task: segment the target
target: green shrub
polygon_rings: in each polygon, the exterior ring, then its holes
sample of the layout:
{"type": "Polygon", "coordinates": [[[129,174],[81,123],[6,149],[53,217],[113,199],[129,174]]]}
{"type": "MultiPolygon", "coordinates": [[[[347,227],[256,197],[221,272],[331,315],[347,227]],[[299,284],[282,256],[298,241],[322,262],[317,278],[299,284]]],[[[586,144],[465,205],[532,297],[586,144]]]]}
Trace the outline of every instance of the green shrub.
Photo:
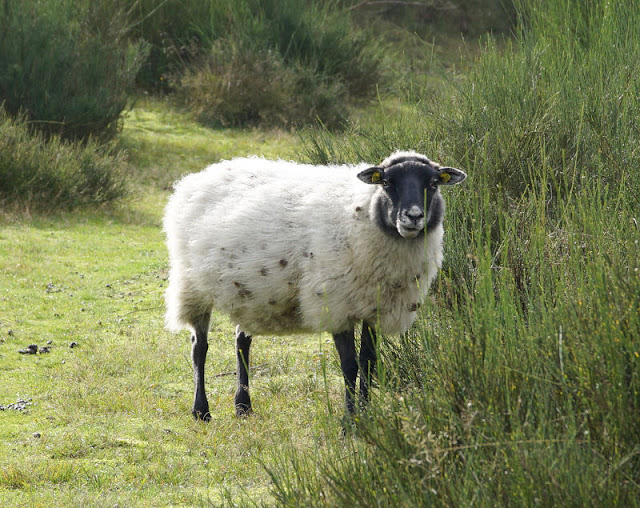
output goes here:
{"type": "Polygon", "coordinates": [[[226,48],[217,43],[208,56],[186,70],[180,81],[179,92],[181,98],[201,122],[212,125],[274,125],[279,126],[312,123],[319,117],[329,126],[338,125],[344,118],[341,106],[345,91],[339,83],[332,84],[305,68],[287,66],[279,52],[239,47],[226,48]]]}
{"type": "Polygon", "coordinates": [[[17,204],[41,211],[50,211],[60,209],[69,209],[83,205],[100,204],[121,198],[128,193],[125,179],[126,159],[123,153],[111,153],[107,147],[97,145],[95,141],[76,143],[63,141],[57,136],[45,137],[41,134],[33,133],[23,117],[11,118],[0,107],[0,207],[7,207],[17,204]]]}
{"type": "Polygon", "coordinates": [[[24,2],[20,0],[6,0],[0,4],[0,78],[0,101],[4,101],[4,107],[12,116],[24,111],[32,126],[47,134],[57,134],[70,139],[86,139],[90,137],[110,138],[117,132],[121,114],[127,103],[127,99],[144,53],[140,44],[132,45],[127,41],[126,20],[123,13],[109,9],[106,0],[78,4],[69,0],[33,2],[24,2]]]}
{"type": "Polygon", "coordinates": [[[196,47],[196,55],[188,61],[184,75],[176,79],[176,88],[187,104],[204,120],[234,125],[246,122],[276,125],[290,125],[312,123],[318,118],[328,126],[340,125],[346,116],[345,103],[352,98],[371,96],[382,76],[376,43],[354,28],[346,12],[333,3],[260,0],[236,0],[228,3],[213,3],[209,19],[196,21],[199,43],[196,47]]]}
{"type": "Polygon", "coordinates": [[[318,116],[328,126],[341,125],[346,115],[345,102],[372,96],[383,77],[381,53],[377,37],[371,36],[355,26],[346,7],[336,0],[330,2],[285,0],[233,0],[228,2],[185,0],[118,0],[110,4],[112,9],[127,12],[132,36],[149,44],[150,52],[138,75],[138,84],[154,90],[175,91],[196,116],[207,123],[230,125],[248,124],[289,125],[315,122],[318,116]]]}
{"type": "Polygon", "coordinates": [[[413,114],[343,136],[322,133],[308,136],[307,153],[316,162],[341,160],[377,162],[395,148],[416,148],[447,164],[460,165],[470,173],[466,188],[447,194],[445,265],[416,325],[407,337],[382,340],[380,386],[367,413],[357,418],[356,437],[315,452],[290,452],[269,466],[276,498],[282,505],[323,504],[335,506],[492,505],[636,505],[640,494],[640,306],[640,230],[638,223],[640,184],[638,177],[640,88],[634,77],[640,69],[640,1],[521,2],[522,32],[512,46],[499,48],[490,42],[469,74],[451,83],[437,104],[419,105],[413,114]]]}
{"type": "Polygon", "coordinates": [[[226,3],[210,2],[209,18],[194,20],[198,38],[205,49],[214,46],[217,41],[225,45],[278,52],[287,66],[300,65],[311,69],[318,74],[342,81],[352,96],[365,96],[375,91],[376,83],[381,79],[380,50],[373,36],[355,27],[348,12],[335,0],[327,2],[301,2],[294,0],[234,0],[226,3]]]}
{"type": "Polygon", "coordinates": [[[251,11],[262,11],[260,24],[255,31],[251,30],[247,34],[248,38],[257,34],[267,45],[276,47],[287,63],[295,63],[314,70],[318,74],[343,82],[349,93],[354,96],[367,96],[375,91],[375,87],[381,78],[381,70],[374,36],[357,29],[351,21],[349,13],[335,1],[306,3],[293,0],[254,0],[248,2],[251,11]]]}
{"type": "Polygon", "coordinates": [[[215,5],[225,3],[208,0],[112,0],[105,5],[116,15],[126,13],[130,37],[137,41],[143,41],[148,48],[149,54],[140,67],[136,80],[138,86],[151,91],[168,93],[171,89],[167,78],[181,68],[194,52],[200,52],[201,46],[199,23],[210,19],[215,5]]]}

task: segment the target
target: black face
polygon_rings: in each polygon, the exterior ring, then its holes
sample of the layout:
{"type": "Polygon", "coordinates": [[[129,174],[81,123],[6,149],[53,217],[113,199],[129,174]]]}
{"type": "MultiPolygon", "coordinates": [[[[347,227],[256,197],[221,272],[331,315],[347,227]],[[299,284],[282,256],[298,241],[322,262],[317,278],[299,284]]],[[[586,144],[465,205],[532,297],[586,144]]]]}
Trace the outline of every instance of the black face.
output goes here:
{"type": "Polygon", "coordinates": [[[369,168],[357,176],[366,183],[379,185],[383,188],[377,197],[375,219],[381,228],[390,233],[408,239],[416,238],[423,234],[425,229],[430,230],[442,221],[444,206],[439,190],[440,185],[449,185],[463,181],[466,175],[462,172],[453,168],[444,168],[421,161],[410,160],[396,163],[387,168],[369,168]]]}

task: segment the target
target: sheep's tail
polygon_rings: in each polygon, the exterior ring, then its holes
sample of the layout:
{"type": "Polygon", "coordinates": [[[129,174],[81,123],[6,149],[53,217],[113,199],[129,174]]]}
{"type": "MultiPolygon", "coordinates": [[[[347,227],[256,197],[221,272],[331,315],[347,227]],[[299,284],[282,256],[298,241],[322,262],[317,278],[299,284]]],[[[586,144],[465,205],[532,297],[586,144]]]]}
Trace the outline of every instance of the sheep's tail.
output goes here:
{"type": "Polygon", "coordinates": [[[179,294],[176,284],[170,284],[166,291],[165,296],[166,311],[165,316],[165,325],[166,329],[174,333],[180,332],[188,326],[182,318],[181,306],[179,294]]]}
{"type": "Polygon", "coordinates": [[[182,330],[187,329],[193,331],[197,325],[203,322],[204,317],[208,323],[213,304],[208,297],[198,294],[181,275],[175,267],[170,271],[169,284],[165,294],[166,311],[165,316],[165,327],[170,331],[176,333],[182,330]]]}

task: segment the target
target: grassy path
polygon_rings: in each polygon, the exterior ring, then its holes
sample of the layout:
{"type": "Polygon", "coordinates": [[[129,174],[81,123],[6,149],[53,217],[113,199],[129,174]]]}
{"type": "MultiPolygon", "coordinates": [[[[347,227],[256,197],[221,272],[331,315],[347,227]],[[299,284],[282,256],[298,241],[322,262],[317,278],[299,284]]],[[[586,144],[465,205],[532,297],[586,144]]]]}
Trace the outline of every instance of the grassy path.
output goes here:
{"type": "Polygon", "coordinates": [[[182,173],[199,170],[210,161],[253,153],[291,158],[299,140],[290,134],[206,130],[158,105],[146,104],[130,112],[121,140],[130,152],[140,189],[129,203],[118,208],[32,218],[3,218],[0,224],[0,405],[7,407],[0,414],[0,502],[3,506],[140,505],[220,504],[224,496],[246,491],[254,499],[266,499],[269,481],[261,463],[268,463],[283,446],[302,447],[320,446],[323,440],[321,427],[314,423],[317,414],[340,413],[340,381],[329,336],[261,337],[253,349],[253,387],[257,415],[244,421],[233,417],[234,369],[232,323],[219,316],[214,320],[207,366],[208,388],[213,419],[210,424],[195,423],[190,416],[192,388],[188,333],[175,336],[163,331],[163,293],[166,286],[167,258],[160,224],[170,182],[182,173]],[[31,355],[18,353],[30,344],[50,347],[50,352],[31,355]],[[23,410],[14,409],[20,399],[27,402],[23,410]]]}

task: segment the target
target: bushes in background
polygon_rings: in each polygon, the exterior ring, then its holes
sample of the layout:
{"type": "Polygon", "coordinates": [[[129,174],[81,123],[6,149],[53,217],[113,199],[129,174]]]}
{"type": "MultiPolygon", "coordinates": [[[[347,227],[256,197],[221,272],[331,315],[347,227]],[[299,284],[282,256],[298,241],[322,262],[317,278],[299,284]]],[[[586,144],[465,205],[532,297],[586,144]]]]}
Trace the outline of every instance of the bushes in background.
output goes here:
{"type": "Polygon", "coordinates": [[[336,3],[302,2],[294,0],[235,0],[226,4],[213,3],[209,21],[198,24],[200,47],[182,75],[178,77],[175,86],[180,97],[204,122],[225,125],[262,124],[271,125],[296,125],[314,123],[318,117],[327,126],[339,126],[346,117],[346,103],[355,98],[370,97],[382,78],[376,43],[354,27],[345,10],[336,3]]]}
{"type": "Polygon", "coordinates": [[[8,112],[15,115],[21,108],[41,131],[75,139],[91,136],[109,138],[117,131],[119,119],[135,76],[138,84],[152,91],[176,91],[181,100],[205,123],[228,125],[260,124],[289,126],[314,123],[318,117],[326,126],[342,126],[350,103],[361,98],[370,98],[386,77],[381,45],[385,35],[366,28],[370,22],[356,23],[352,18],[373,19],[376,15],[395,18],[402,25],[417,29],[452,17],[464,32],[465,19],[471,15],[473,29],[508,24],[499,22],[501,9],[497,0],[475,0],[470,4],[436,2],[428,6],[390,6],[394,12],[377,14],[377,10],[338,0],[328,2],[285,0],[232,0],[226,3],[215,0],[94,0],[78,5],[70,0],[31,2],[8,0],[0,6],[0,66],[9,70],[0,77],[0,94],[8,112]]]}
{"type": "Polygon", "coordinates": [[[286,0],[233,0],[226,2],[211,0],[120,0],[111,4],[128,13],[132,36],[150,44],[150,56],[138,76],[138,83],[151,90],[173,91],[205,123],[216,125],[297,125],[315,122],[318,117],[328,126],[339,126],[346,117],[346,103],[372,96],[383,75],[378,38],[366,34],[352,23],[349,11],[343,3],[336,0],[327,2],[286,0]]]}
{"type": "Polygon", "coordinates": [[[90,140],[84,143],[64,141],[57,136],[46,136],[31,131],[24,117],[11,118],[0,107],[0,209],[17,203],[39,211],[50,211],[60,209],[70,209],[78,206],[102,204],[121,198],[128,193],[125,177],[127,165],[123,152],[110,153],[108,148],[90,140]]]}
{"type": "Polygon", "coordinates": [[[7,0],[0,4],[0,98],[8,114],[15,115],[21,112],[27,117],[31,126],[48,135],[59,135],[66,139],[111,138],[117,133],[121,114],[127,103],[137,73],[145,53],[142,44],[131,44],[127,39],[127,22],[124,12],[112,9],[106,0],[76,3],[70,0],[31,2],[7,0]]]}
{"type": "Polygon", "coordinates": [[[46,211],[114,201],[126,194],[124,153],[113,153],[103,144],[115,136],[120,126],[121,115],[129,99],[137,72],[144,55],[144,44],[131,44],[127,39],[127,23],[123,12],[113,11],[106,0],[76,3],[69,0],[32,2],[8,0],[0,3],[0,141],[0,206],[6,207],[18,203],[31,209],[46,211]]]}
{"type": "Polygon", "coordinates": [[[426,24],[445,22],[462,25],[471,24],[474,30],[510,24],[509,16],[501,16],[501,4],[495,0],[478,0],[463,4],[439,2],[424,6],[382,6],[393,11],[380,13],[376,9],[346,1],[240,0],[221,2],[214,0],[95,0],[78,4],[69,0],[33,2],[6,0],[0,7],[0,67],[7,69],[0,77],[0,95],[10,115],[23,110],[32,123],[45,133],[56,133],[71,139],[114,136],[133,81],[152,91],[174,91],[205,123],[229,125],[257,124],[278,125],[300,125],[320,119],[326,126],[341,126],[347,115],[347,103],[373,96],[377,86],[385,81],[386,64],[381,57],[384,34],[366,28],[375,15],[394,18],[400,24],[419,31],[426,24]]]}
{"type": "Polygon", "coordinates": [[[640,82],[633,78],[640,69],[640,31],[638,2],[612,3],[594,1],[575,4],[558,0],[542,7],[534,2],[521,2],[522,35],[503,52],[492,41],[463,85],[451,95],[451,100],[435,105],[425,104],[425,112],[439,117],[440,135],[448,137],[446,152],[458,160],[482,161],[483,165],[493,168],[495,178],[510,197],[516,198],[527,188],[539,185],[543,168],[550,171],[543,181],[551,190],[549,197],[557,205],[575,189],[605,179],[613,184],[630,179],[640,160],[640,82]],[[616,178],[611,178],[610,167],[616,167],[616,178]]]}
{"type": "Polygon", "coordinates": [[[185,70],[178,88],[178,95],[201,122],[210,125],[238,126],[247,125],[277,126],[296,125],[312,123],[319,117],[327,126],[335,127],[346,120],[344,107],[345,85],[316,74],[310,69],[300,65],[287,65],[279,52],[275,51],[217,44],[193,68],[185,70]]]}
{"type": "Polygon", "coordinates": [[[337,126],[346,116],[345,103],[353,99],[371,96],[383,77],[376,38],[368,37],[351,23],[349,11],[337,1],[326,2],[286,0],[234,0],[227,2],[212,0],[94,0],[78,4],[70,0],[31,2],[8,0],[0,5],[0,68],[8,69],[0,77],[0,97],[9,113],[15,115],[21,110],[42,132],[59,134],[70,139],[93,137],[109,138],[114,135],[134,82],[153,91],[174,91],[204,122],[227,125],[261,124],[274,125],[295,125],[314,122],[318,116],[326,125],[337,126]]]}

